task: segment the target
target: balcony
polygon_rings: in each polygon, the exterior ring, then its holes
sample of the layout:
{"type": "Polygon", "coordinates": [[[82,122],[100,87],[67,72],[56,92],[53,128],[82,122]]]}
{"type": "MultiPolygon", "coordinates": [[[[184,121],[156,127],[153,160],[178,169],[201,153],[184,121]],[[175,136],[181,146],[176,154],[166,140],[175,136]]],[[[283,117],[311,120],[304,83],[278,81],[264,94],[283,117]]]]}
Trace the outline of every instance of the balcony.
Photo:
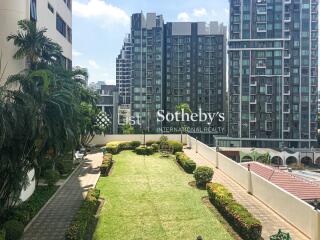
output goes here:
{"type": "Polygon", "coordinates": [[[284,4],[291,4],[291,0],[284,0],[284,4]]]}

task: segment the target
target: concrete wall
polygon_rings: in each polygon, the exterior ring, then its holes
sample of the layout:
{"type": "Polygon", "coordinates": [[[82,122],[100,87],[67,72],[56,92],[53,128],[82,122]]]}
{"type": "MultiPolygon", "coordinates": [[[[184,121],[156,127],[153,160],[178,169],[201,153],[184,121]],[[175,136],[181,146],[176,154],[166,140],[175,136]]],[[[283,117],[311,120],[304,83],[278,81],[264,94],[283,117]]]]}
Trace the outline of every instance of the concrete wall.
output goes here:
{"type": "MultiPolygon", "coordinates": [[[[131,134],[127,135],[123,134],[116,134],[112,135],[96,135],[91,143],[93,145],[104,145],[109,142],[114,141],[141,141],[143,144],[144,139],[144,135],[142,134],[131,134]]],[[[145,137],[146,141],[153,140],[159,140],[162,135],[160,134],[146,134],[145,137]]],[[[165,134],[165,136],[167,136],[169,140],[175,140],[180,142],[181,138],[181,134],[165,134]]],[[[185,145],[187,142],[187,135],[182,135],[182,141],[185,145]]]]}
{"type": "Polygon", "coordinates": [[[249,192],[260,200],[297,228],[302,232],[313,240],[320,240],[320,212],[314,210],[314,208],[305,202],[270,182],[259,176],[253,172],[250,172],[244,167],[230,159],[213,149],[189,136],[187,138],[188,146],[197,151],[201,155],[206,158],[214,164],[214,166],[218,168],[234,180],[249,192]]]}
{"type": "Polygon", "coordinates": [[[34,177],[35,173],[35,171],[34,169],[32,170],[28,173],[28,178],[30,183],[28,187],[27,188],[22,190],[20,195],[20,199],[21,201],[25,201],[33,194],[35,190],[36,182],[34,177]]]}

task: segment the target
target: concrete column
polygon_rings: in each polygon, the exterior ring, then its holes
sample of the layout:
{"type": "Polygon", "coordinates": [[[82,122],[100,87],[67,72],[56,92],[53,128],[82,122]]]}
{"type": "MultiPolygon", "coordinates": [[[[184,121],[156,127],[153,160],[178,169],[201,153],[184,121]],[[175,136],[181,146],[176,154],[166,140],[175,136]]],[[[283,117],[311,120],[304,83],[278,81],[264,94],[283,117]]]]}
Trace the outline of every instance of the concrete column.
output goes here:
{"type": "Polygon", "coordinates": [[[219,153],[220,152],[216,151],[216,159],[215,164],[217,169],[219,169],[219,153]]]}
{"type": "Polygon", "coordinates": [[[314,225],[312,230],[313,230],[311,238],[311,240],[320,240],[320,212],[319,210],[315,210],[314,213],[314,225]]]}
{"type": "Polygon", "coordinates": [[[198,153],[198,140],[196,138],[196,153],[198,153]]]}
{"type": "Polygon", "coordinates": [[[248,179],[247,186],[247,191],[249,194],[253,194],[252,178],[252,174],[250,168],[250,164],[248,165],[247,178],[248,179]]]}

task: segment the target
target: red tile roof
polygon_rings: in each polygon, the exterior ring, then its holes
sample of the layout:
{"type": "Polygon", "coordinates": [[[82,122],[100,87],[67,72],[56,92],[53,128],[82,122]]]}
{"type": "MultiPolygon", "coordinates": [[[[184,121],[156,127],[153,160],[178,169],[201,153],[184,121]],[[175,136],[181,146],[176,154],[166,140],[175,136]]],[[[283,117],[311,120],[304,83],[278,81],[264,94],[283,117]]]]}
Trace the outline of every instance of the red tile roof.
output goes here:
{"type": "Polygon", "coordinates": [[[241,164],[247,168],[250,163],[250,169],[254,172],[260,176],[264,178],[281,188],[301,199],[307,201],[315,200],[316,199],[320,199],[320,185],[311,182],[307,180],[289,173],[282,170],[254,162],[241,164]]]}

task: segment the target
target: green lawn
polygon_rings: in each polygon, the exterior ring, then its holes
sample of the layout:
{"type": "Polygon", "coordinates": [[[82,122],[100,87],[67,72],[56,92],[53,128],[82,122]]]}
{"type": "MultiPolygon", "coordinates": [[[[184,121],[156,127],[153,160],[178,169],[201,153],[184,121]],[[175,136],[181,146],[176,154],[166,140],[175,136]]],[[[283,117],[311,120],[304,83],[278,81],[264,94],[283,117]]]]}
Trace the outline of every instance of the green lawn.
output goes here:
{"type": "Polygon", "coordinates": [[[106,200],[100,215],[93,239],[98,240],[128,240],[133,239],[168,240],[172,239],[191,240],[195,240],[199,234],[206,240],[218,240],[233,239],[213,214],[202,202],[201,197],[206,196],[206,191],[201,191],[191,187],[187,183],[193,180],[192,175],[188,175],[180,170],[174,161],[174,157],[168,158],[160,158],[159,155],[145,156],[147,157],[137,155],[130,151],[123,151],[121,154],[114,155],[115,163],[111,176],[100,178],[97,187],[101,190],[101,194],[106,200]]]}

